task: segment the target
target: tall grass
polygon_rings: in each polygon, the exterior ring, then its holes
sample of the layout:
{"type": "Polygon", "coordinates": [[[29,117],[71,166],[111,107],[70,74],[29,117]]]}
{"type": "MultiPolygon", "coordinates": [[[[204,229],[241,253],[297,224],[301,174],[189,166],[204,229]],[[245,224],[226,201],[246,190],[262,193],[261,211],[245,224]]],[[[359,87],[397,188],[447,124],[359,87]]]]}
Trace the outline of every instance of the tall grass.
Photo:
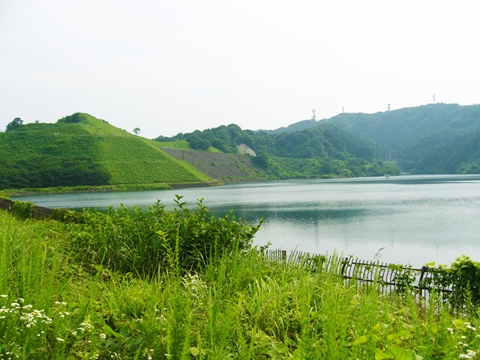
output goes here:
{"type": "Polygon", "coordinates": [[[444,359],[475,358],[480,345],[478,317],[455,316],[433,299],[423,302],[408,294],[400,296],[384,294],[371,287],[363,287],[353,282],[347,285],[334,271],[311,272],[303,267],[280,261],[266,261],[255,249],[239,251],[235,248],[220,250],[217,257],[209,257],[197,271],[185,271],[180,257],[173,252],[171,264],[168,268],[147,277],[86,261],[76,262],[77,254],[67,254],[71,233],[77,230],[76,226],[47,222],[21,221],[0,211],[0,359],[43,359],[343,359],[444,359]]]}
{"type": "Polygon", "coordinates": [[[67,266],[65,256],[61,251],[61,237],[65,235],[62,229],[62,225],[55,222],[38,222],[30,220],[21,223],[12,216],[9,216],[2,212],[0,218],[0,289],[7,290],[1,293],[15,297],[19,297],[42,304],[46,297],[51,297],[61,284],[57,284],[56,277],[57,272],[64,271],[63,267],[67,266]]]}

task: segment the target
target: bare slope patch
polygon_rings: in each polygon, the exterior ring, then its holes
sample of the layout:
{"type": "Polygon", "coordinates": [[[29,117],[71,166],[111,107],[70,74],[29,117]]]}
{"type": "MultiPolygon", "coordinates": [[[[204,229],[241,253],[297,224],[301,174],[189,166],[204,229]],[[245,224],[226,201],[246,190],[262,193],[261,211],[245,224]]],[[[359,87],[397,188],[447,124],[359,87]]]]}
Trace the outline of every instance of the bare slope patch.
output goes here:
{"type": "Polygon", "coordinates": [[[162,150],[176,159],[183,160],[189,163],[198,170],[202,172],[213,179],[220,180],[246,180],[261,179],[266,177],[265,172],[252,164],[250,158],[244,155],[206,152],[201,151],[172,149],[163,148],[162,150]]]}

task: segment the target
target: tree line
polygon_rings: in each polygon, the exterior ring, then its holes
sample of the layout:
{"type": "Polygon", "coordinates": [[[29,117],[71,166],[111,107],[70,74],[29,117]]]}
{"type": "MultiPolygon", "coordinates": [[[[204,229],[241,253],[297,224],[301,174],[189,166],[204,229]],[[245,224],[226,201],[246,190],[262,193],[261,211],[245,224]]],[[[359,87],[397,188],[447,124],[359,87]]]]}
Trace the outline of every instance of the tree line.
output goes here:
{"type": "Polygon", "coordinates": [[[192,149],[205,151],[212,147],[226,153],[237,153],[237,145],[244,144],[254,150],[257,156],[252,158],[252,162],[263,169],[273,178],[309,178],[327,176],[371,176],[398,173],[398,169],[391,163],[376,160],[373,147],[367,143],[353,136],[347,132],[332,124],[324,123],[300,131],[290,132],[271,133],[263,131],[242,130],[238,125],[234,124],[185,134],[181,133],[171,137],[161,136],[154,140],[162,142],[170,142],[180,140],[186,140],[192,149]]]}

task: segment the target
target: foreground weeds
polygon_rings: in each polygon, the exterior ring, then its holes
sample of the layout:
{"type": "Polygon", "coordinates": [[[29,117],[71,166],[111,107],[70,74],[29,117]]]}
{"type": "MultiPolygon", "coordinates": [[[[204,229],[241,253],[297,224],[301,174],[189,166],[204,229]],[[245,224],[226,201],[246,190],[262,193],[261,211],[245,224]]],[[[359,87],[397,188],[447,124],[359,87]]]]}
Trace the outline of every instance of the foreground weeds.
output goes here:
{"type": "Polygon", "coordinates": [[[0,211],[0,359],[314,359],[475,359],[480,346],[478,316],[454,316],[447,307],[439,306],[434,298],[427,303],[409,295],[386,295],[373,288],[344,283],[334,271],[312,273],[303,268],[281,262],[267,261],[253,249],[227,248],[208,259],[195,271],[188,271],[179,262],[180,256],[173,251],[164,268],[147,277],[97,262],[88,263],[88,258],[69,251],[75,227],[54,222],[20,221],[0,211]]]}

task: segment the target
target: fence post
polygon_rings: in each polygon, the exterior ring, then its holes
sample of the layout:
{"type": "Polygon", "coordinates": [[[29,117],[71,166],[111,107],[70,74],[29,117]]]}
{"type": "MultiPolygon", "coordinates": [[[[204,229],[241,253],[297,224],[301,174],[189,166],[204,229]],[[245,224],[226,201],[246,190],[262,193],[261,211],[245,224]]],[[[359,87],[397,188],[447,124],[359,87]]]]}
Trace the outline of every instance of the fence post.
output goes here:
{"type": "Polygon", "coordinates": [[[341,271],[341,275],[344,276],[345,269],[347,265],[348,261],[349,263],[349,258],[345,258],[342,265],[341,271]]]}
{"type": "Polygon", "coordinates": [[[419,297],[420,299],[423,295],[423,292],[428,290],[422,286],[422,281],[424,277],[426,271],[427,273],[427,268],[426,266],[422,266],[419,279],[418,281],[419,297]]]}

